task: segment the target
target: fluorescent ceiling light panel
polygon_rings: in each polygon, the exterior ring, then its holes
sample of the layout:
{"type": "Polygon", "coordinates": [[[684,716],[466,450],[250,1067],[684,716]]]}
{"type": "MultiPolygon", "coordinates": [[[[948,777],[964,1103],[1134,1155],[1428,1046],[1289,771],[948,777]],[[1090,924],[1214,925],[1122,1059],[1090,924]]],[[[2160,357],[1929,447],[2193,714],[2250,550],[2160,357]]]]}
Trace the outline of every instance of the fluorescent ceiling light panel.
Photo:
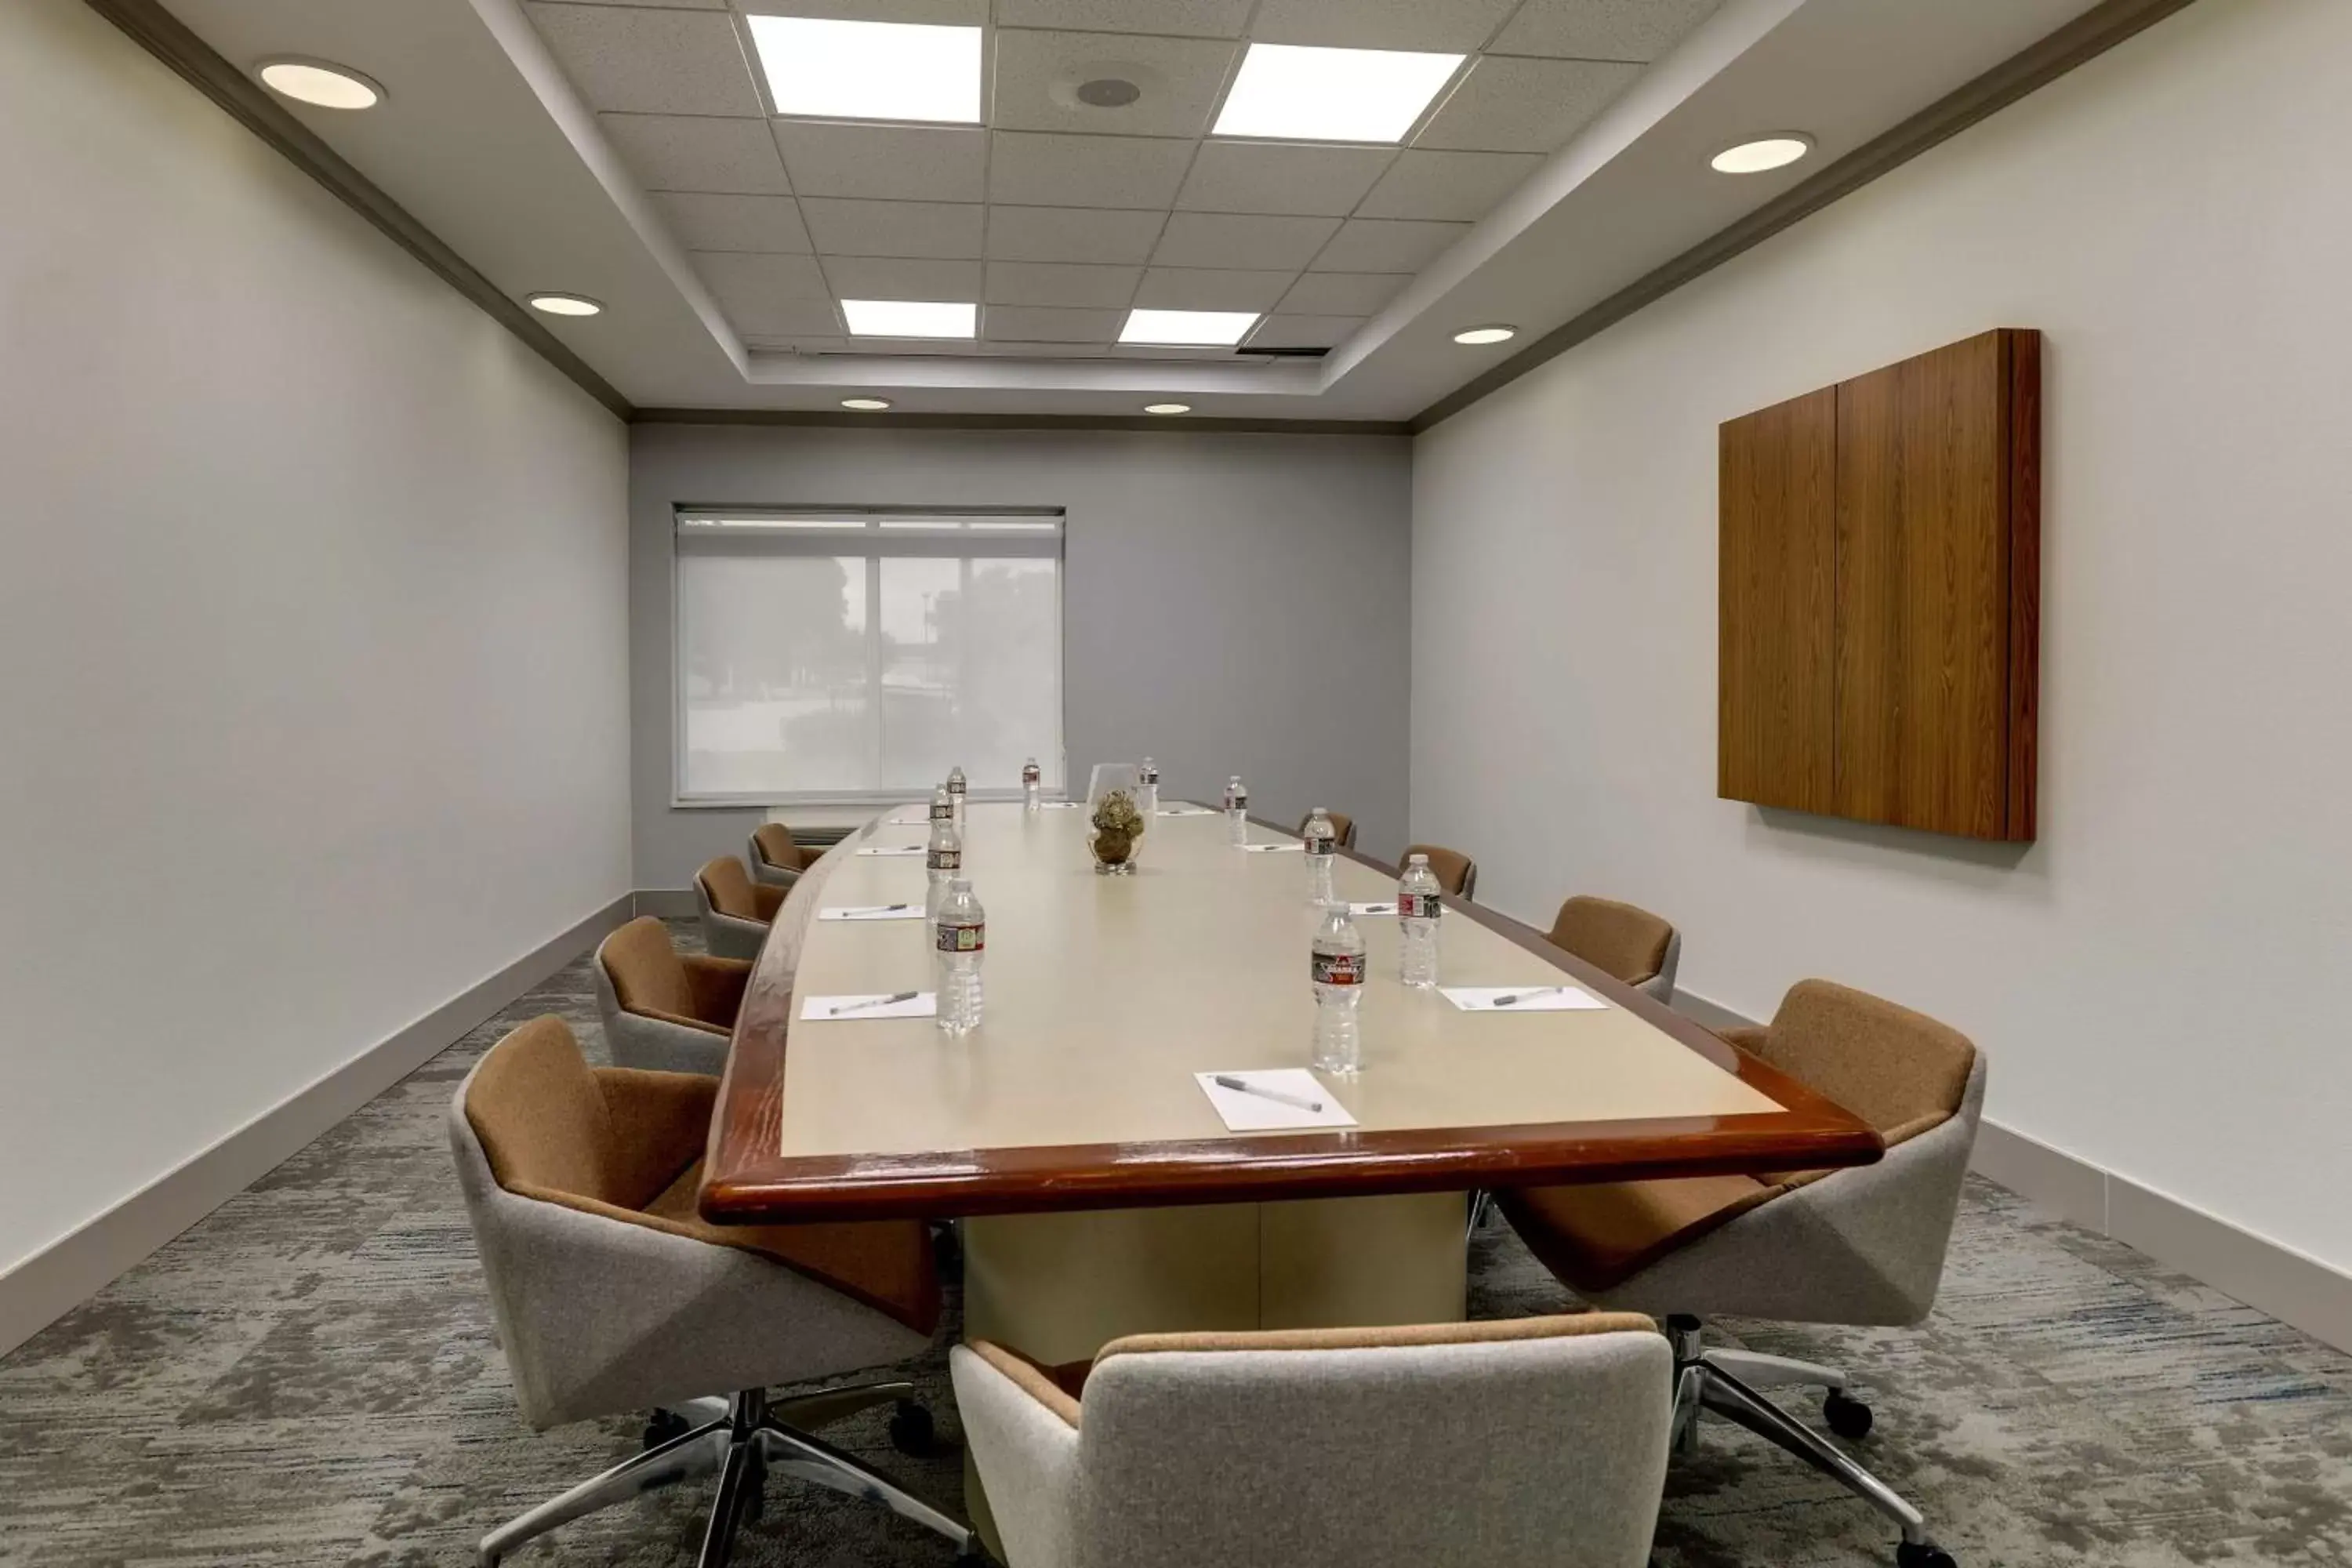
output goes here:
{"type": "Polygon", "coordinates": [[[748,20],[778,114],[845,119],[978,123],[982,118],[982,28],[752,15],[748,20]]]}
{"type": "Polygon", "coordinates": [[[1400,142],[1465,58],[1462,55],[1278,45],[1252,43],[1212,134],[1223,136],[1392,143],[1400,142]]]}
{"type": "Polygon", "coordinates": [[[1118,339],[1121,343],[1168,346],[1229,346],[1237,344],[1259,318],[1253,312],[1213,311],[1136,309],[1131,310],[1118,339]]]}
{"type": "Polygon", "coordinates": [[[966,302],[843,300],[842,304],[851,335],[924,339],[973,339],[976,335],[977,304],[966,302]]]}

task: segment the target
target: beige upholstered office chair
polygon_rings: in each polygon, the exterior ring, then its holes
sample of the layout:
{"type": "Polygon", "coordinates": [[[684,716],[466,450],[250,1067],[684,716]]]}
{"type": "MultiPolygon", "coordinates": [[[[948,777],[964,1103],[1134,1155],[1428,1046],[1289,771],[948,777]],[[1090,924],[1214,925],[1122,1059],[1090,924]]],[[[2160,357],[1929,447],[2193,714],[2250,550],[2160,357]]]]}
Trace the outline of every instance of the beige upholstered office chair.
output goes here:
{"type": "Polygon", "coordinates": [[[1663,1002],[1671,1003],[1681,945],[1680,933],[1670,922],[1635,906],[1594,897],[1576,896],[1565,900],[1548,936],[1549,942],[1663,1002]]]}
{"type": "Polygon", "coordinates": [[[1466,900],[1474,898],[1477,869],[1475,860],[1461,852],[1435,845],[1415,844],[1407,847],[1401,867],[1416,853],[1427,856],[1431,868],[1437,878],[1444,894],[1449,897],[1466,900]]]}
{"type": "Polygon", "coordinates": [[[607,937],[596,951],[594,968],[597,999],[611,1056],[616,1064],[630,1068],[718,1074],[723,1068],[735,1019],[752,965],[749,961],[678,953],[659,920],[639,916],[607,937]]]}
{"type": "Polygon", "coordinates": [[[779,885],[753,882],[734,857],[719,857],[705,864],[698,873],[695,888],[705,944],[711,955],[730,958],[755,959],[768,935],[771,924],[789,890],[779,885]]]}
{"type": "Polygon", "coordinates": [[[1727,1037],[1872,1123],[1889,1145],[1881,1163],[1850,1169],[1518,1190],[1499,1194],[1502,1208],[1532,1251],[1584,1300],[1612,1308],[1686,1315],[1668,1319],[1677,1357],[1677,1440],[1692,1443],[1701,1409],[1726,1415],[1834,1477],[1901,1526],[1903,1568],[1951,1568],[1916,1509],[1845,1455],[1753,1391],[1752,1384],[1820,1385],[1829,1390],[1823,1415],[1833,1433],[1857,1439],[1869,1430],[1870,1410],[1846,1394],[1846,1375],[1835,1369],[1701,1345],[1699,1316],[1717,1314],[1833,1324],[1906,1325],[1926,1318],[1936,1295],[1980,1110],[1987,1070],[1983,1056],[1959,1033],[1906,1008],[1825,981],[1807,980],[1790,989],[1769,1028],[1730,1031],[1727,1037]]]}
{"type": "MultiPolygon", "coordinates": [[[[1356,844],[1356,827],[1351,816],[1344,813],[1327,810],[1326,814],[1333,826],[1339,847],[1352,849],[1356,844]]],[[[1312,815],[1310,811],[1307,816],[1302,817],[1297,832],[1303,837],[1312,815]]]]}
{"type": "Polygon", "coordinates": [[[1114,1342],[1099,1353],[1075,1399],[1043,1371],[1002,1348],[981,1342],[951,1352],[957,1406],[1012,1568],[1639,1568],[1647,1562],[1663,1483],[1671,1412],[1669,1347],[1646,1318],[1591,1315],[1411,1328],[1140,1336],[1114,1342]]]}
{"type": "Polygon", "coordinates": [[[717,1085],[705,1076],[589,1068],[563,1022],[547,1016],[520,1027],[489,1050],[456,1091],[449,1121],[453,1152],[520,1411],[533,1427],[652,1409],[646,1450],[488,1533],[478,1547],[484,1565],[565,1522],[681,1480],[717,1472],[721,1477],[699,1561],[708,1568],[724,1563],[739,1521],[758,1510],[769,1470],[871,1499],[971,1550],[969,1530],[803,1429],[884,1403],[898,1402],[891,1436],[905,1449],[928,1444],[930,1421],[904,1382],[869,1384],[771,1404],[764,1390],[903,1360],[927,1348],[941,1302],[927,1226],[915,1221],[766,1227],[713,1227],[695,1211],[701,1160],[717,1085]]]}
{"type": "Polygon", "coordinates": [[[761,883],[789,888],[816,858],[818,853],[797,844],[787,826],[773,822],[761,825],[750,836],[748,858],[755,879],[761,883]]]}

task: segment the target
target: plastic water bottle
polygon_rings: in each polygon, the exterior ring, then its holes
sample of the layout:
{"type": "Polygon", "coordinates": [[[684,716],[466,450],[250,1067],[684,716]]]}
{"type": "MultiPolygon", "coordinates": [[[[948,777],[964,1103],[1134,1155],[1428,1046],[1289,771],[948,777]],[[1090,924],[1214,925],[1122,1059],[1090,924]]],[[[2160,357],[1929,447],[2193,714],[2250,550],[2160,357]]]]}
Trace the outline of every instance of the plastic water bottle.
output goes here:
{"type": "Polygon", "coordinates": [[[959,830],[964,826],[967,783],[966,776],[959,764],[952,767],[944,786],[951,798],[952,815],[959,830]]]}
{"type": "Polygon", "coordinates": [[[983,1008],[982,965],[984,950],[984,911],[967,878],[957,877],[933,921],[936,952],[935,977],[937,1026],[950,1037],[962,1037],[980,1024],[983,1008]]]}
{"type": "Polygon", "coordinates": [[[1139,809],[1148,825],[1157,816],[1160,773],[1156,763],[1149,756],[1145,756],[1139,771],[1139,809]]]}
{"type": "Polygon", "coordinates": [[[1228,824],[1230,843],[1238,847],[1248,843],[1247,792],[1240,775],[1233,775],[1229,779],[1223,796],[1223,806],[1228,824]]]}
{"type": "Polygon", "coordinates": [[[1359,1012],[1365,976],[1366,947],[1344,903],[1331,903],[1313,942],[1311,971],[1318,1000],[1312,1064],[1319,1071],[1353,1076],[1362,1066],[1359,1012]]]}
{"type": "Polygon", "coordinates": [[[1042,773],[1037,760],[1033,755],[1024,763],[1021,778],[1025,811],[1036,813],[1041,807],[1042,773]]]}
{"type": "Polygon", "coordinates": [[[929,811],[929,822],[935,828],[941,820],[953,820],[955,814],[953,799],[943,783],[934,790],[929,811]]]}
{"type": "Polygon", "coordinates": [[[962,873],[962,837],[951,817],[935,817],[930,826],[930,836],[927,851],[927,869],[929,880],[927,916],[936,920],[948,894],[950,883],[962,873]]]}
{"type": "Polygon", "coordinates": [[[1304,834],[1305,850],[1310,879],[1309,903],[1326,906],[1336,901],[1333,887],[1333,866],[1337,846],[1336,831],[1324,808],[1318,805],[1313,809],[1304,834]]]}
{"type": "Polygon", "coordinates": [[[1439,917],[1442,910],[1442,889],[1424,853],[1412,854],[1398,884],[1397,906],[1402,935],[1401,979],[1406,986],[1421,989],[1434,988],[1438,980],[1439,917]]]}

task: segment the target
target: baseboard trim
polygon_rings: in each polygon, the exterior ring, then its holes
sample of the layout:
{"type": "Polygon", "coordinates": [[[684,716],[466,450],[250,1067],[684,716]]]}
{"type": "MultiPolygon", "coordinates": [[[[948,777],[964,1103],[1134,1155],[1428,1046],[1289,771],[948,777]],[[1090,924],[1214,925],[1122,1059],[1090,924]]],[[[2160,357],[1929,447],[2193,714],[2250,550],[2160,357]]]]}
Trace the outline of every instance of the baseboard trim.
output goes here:
{"type": "MultiPolygon", "coordinates": [[[[1988,1119],[1981,1124],[1970,1164],[1978,1173],[2083,1227],[2116,1240],[2340,1350],[2352,1351],[2352,1274],[1988,1119]]],[[[1711,1029],[1747,1025],[1754,1020],[1704,997],[1678,992],[1675,1007],[1711,1029]]]]}
{"type": "Polygon", "coordinates": [[[641,889],[635,891],[633,901],[634,912],[636,916],[684,919],[696,917],[699,912],[695,896],[690,889],[641,889]]]}
{"type": "Polygon", "coordinates": [[[635,899],[627,894],[593,912],[446,1003],[331,1071],[0,1276],[0,1355],[14,1349],[124,1273],[354,1111],[569,963],[628,917],[635,899]]]}

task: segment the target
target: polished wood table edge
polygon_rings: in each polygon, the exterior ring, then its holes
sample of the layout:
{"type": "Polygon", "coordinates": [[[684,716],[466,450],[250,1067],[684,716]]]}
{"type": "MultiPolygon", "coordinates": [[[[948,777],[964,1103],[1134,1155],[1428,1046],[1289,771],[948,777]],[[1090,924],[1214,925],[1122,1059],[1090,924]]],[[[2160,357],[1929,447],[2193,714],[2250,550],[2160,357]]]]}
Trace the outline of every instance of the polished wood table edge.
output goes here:
{"type": "MultiPolygon", "coordinates": [[[[1870,1126],[1770,1065],[1737,1049],[1693,1020],[1556,947],[1528,925],[1468,900],[1448,899],[1448,910],[1477,921],[1562,970],[1598,996],[1630,1012],[1783,1106],[1782,1111],[1746,1115],[1480,1127],[1481,1148],[1462,1148],[1461,1129],[1316,1131],[1200,1140],[787,1158],[774,1149],[793,994],[772,941],[763,947],[747,986],[714,1107],[698,1206],[705,1218],[719,1224],[948,1216],[1294,1199],[1846,1167],[1875,1163],[1885,1144],[1870,1126]]],[[[1394,868],[1354,850],[1339,853],[1384,872],[1394,868]]],[[[1289,829],[1252,818],[1265,830],[1289,836],[1289,829]]]]}

